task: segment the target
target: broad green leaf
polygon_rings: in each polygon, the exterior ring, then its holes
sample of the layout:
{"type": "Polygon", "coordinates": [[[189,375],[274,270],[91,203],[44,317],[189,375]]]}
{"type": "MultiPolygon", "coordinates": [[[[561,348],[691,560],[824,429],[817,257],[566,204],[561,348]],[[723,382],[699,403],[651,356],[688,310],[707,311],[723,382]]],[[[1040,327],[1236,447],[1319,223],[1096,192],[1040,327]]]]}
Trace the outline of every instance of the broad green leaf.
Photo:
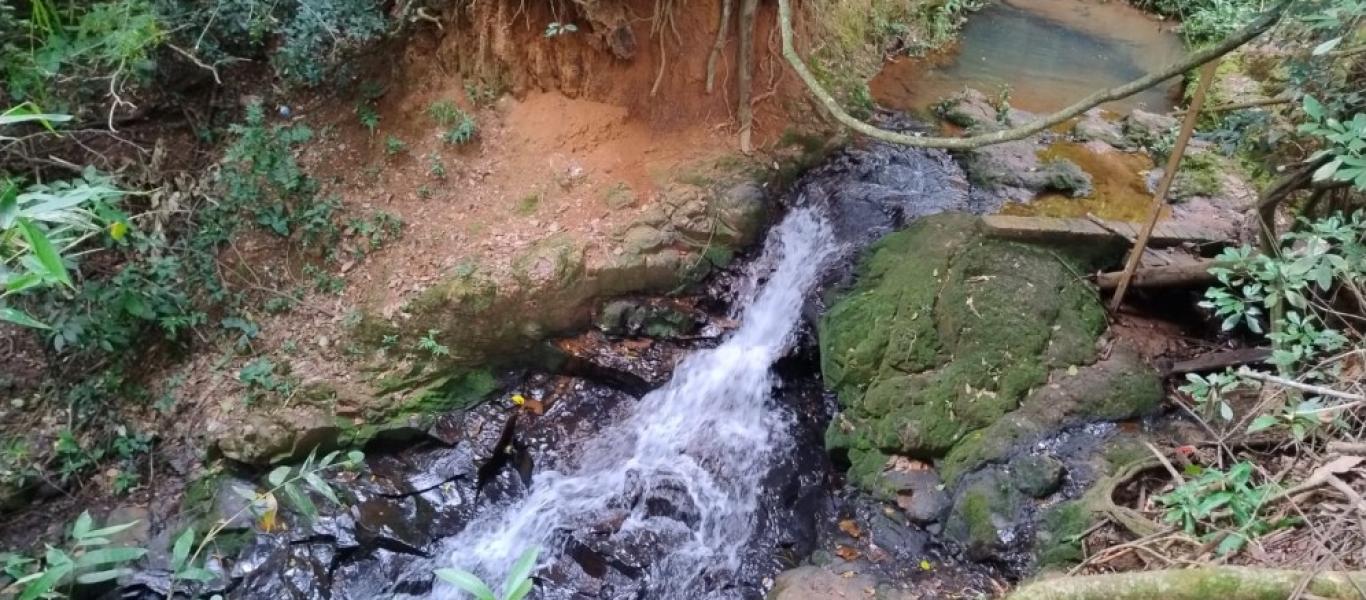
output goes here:
{"type": "Polygon", "coordinates": [[[11,180],[4,180],[0,185],[0,231],[8,230],[11,226],[18,213],[18,184],[11,180]]]}
{"type": "Polygon", "coordinates": [[[493,593],[482,580],[475,575],[463,570],[451,568],[436,569],[434,573],[437,577],[454,585],[474,596],[476,600],[497,600],[493,593]]]}
{"type": "Polygon", "coordinates": [[[0,320],[6,321],[17,324],[21,326],[45,330],[51,327],[33,318],[26,313],[15,308],[4,306],[0,306],[0,320]]]}
{"type": "Polygon", "coordinates": [[[104,548],[85,553],[76,559],[76,566],[81,567],[87,567],[104,564],[122,563],[139,559],[147,553],[147,549],[139,548],[104,548]]]}
{"type": "Polygon", "coordinates": [[[77,581],[82,584],[90,584],[99,583],[116,579],[132,571],[126,568],[115,568],[106,570],[93,572],[80,575],[77,577],[77,581]]]}
{"type": "Polygon", "coordinates": [[[1312,96],[1305,96],[1303,100],[1303,109],[1306,114],[1316,120],[1321,119],[1324,113],[1322,105],[1312,96]]]}
{"type": "Polygon", "coordinates": [[[281,466],[271,471],[268,475],[267,480],[272,487],[280,487],[288,477],[291,470],[290,466],[281,466]]]}
{"type": "Polygon", "coordinates": [[[361,463],[364,459],[364,453],[358,450],[352,450],[347,453],[347,458],[349,462],[353,464],[357,464],[361,463]]]}
{"type": "Polygon", "coordinates": [[[1247,540],[1241,533],[1231,533],[1224,538],[1218,545],[1215,552],[1220,556],[1224,556],[1236,552],[1244,545],[1247,540]]]}
{"type": "Polygon", "coordinates": [[[93,524],[93,519],[88,511],[83,511],[77,518],[73,525],[71,536],[76,539],[88,537],[93,524]]]}
{"type": "Polygon", "coordinates": [[[501,590],[506,594],[519,585],[524,580],[528,579],[535,566],[538,553],[538,548],[532,547],[526,550],[518,559],[509,572],[501,590]]]}
{"type": "Polygon", "coordinates": [[[20,218],[17,222],[18,228],[28,243],[32,254],[45,271],[45,278],[72,287],[72,282],[59,254],[43,232],[28,219],[20,218]]]}
{"type": "Polygon", "coordinates": [[[195,531],[193,527],[190,527],[178,537],[173,546],[172,557],[172,571],[179,571],[186,565],[195,536],[195,531]]]}
{"type": "Polygon", "coordinates": [[[1271,415],[1260,415],[1251,422],[1247,429],[1247,434],[1255,433],[1272,427],[1278,424],[1278,419],[1271,415]]]}

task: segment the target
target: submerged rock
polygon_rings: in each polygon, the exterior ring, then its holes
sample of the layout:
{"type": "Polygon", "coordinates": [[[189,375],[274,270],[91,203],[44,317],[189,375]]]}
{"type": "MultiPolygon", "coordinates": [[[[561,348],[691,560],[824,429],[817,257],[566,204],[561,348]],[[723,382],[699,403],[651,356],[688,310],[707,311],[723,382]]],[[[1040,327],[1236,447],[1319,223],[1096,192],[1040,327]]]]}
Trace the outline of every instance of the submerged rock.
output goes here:
{"type": "Polygon", "coordinates": [[[973,88],[966,88],[942,101],[937,108],[938,114],[948,122],[961,127],[968,128],[987,126],[996,126],[998,122],[998,112],[996,106],[980,91],[973,88]]]}

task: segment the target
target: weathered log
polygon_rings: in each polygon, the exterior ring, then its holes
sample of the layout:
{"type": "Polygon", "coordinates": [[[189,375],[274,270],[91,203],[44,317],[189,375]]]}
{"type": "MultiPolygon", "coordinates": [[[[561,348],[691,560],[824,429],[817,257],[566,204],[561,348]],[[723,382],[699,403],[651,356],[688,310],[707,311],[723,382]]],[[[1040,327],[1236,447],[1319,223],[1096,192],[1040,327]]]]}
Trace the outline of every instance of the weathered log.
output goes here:
{"type": "Polygon", "coordinates": [[[1043,580],[1026,585],[1008,596],[1009,600],[1257,600],[1268,598],[1291,598],[1304,580],[1308,582],[1303,591],[1308,595],[1339,600],[1360,600],[1364,597],[1360,590],[1366,587],[1366,571],[1310,573],[1304,571],[1225,566],[1186,569],[1114,573],[1043,580]]]}
{"type": "MultiPolygon", "coordinates": [[[[1209,269],[1220,264],[1213,260],[1202,260],[1195,262],[1140,268],[1135,273],[1129,286],[1143,288],[1180,287],[1192,287],[1207,286],[1217,280],[1209,273],[1209,269]]],[[[1096,285],[1103,290],[1111,290],[1117,287],[1123,276],[1123,271],[1118,271],[1098,274],[1095,279],[1096,285]]]]}

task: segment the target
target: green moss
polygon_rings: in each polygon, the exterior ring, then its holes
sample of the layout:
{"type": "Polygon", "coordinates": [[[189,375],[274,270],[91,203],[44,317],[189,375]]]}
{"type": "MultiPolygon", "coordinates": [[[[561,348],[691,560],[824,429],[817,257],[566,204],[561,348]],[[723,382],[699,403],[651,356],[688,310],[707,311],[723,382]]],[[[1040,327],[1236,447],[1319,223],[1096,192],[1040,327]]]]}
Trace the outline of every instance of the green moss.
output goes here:
{"type": "MultiPolygon", "coordinates": [[[[889,235],[873,247],[859,269],[857,285],[835,300],[820,326],[823,374],[844,408],[844,422],[859,432],[856,438],[841,432],[826,439],[833,447],[847,450],[853,463],[863,463],[862,454],[898,453],[924,457],[942,456],[970,432],[992,424],[1017,407],[1028,391],[1046,380],[1049,369],[1067,362],[1095,360],[1094,342],[1105,322],[1094,297],[1072,273],[1079,271],[1058,253],[1041,248],[984,238],[977,231],[975,216],[940,215],[920,220],[905,231],[889,235]]],[[[866,482],[866,473],[854,479],[866,482]]]]}
{"type": "Polygon", "coordinates": [[[1222,172],[1229,168],[1226,161],[1212,151],[1187,153],[1182,159],[1176,179],[1173,183],[1173,198],[1184,199],[1197,196],[1214,196],[1222,192],[1222,172]]]}
{"type": "Polygon", "coordinates": [[[1080,536],[1091,526],[1092,516],[1082,501],[1068,501],[1053,506],[1043,512],[1038,521],[1035,536],[1035,549],[1039,566],[1043,567],[1069,564],[1078,562],[1083,559],[1080,536]]]}

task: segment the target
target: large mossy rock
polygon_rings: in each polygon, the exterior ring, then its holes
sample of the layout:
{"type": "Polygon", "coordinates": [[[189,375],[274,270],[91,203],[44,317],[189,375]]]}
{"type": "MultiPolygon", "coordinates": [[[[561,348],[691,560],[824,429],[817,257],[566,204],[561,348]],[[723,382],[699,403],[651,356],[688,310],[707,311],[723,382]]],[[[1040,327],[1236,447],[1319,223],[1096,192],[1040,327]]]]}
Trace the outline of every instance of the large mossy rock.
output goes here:
{"type": "MultiPolygon", "coordinates": [[[[1105,325],[1104,309],[1078,273],[1085,271],[1080,260],[1061,250],[990,239],[979,233],[975,216],[937,214],[877,242],[861,266],[856,284],[833,303],[820,325],[822,369],[828,385],[837,392],[842,409],[827,431],[827,446],[848,453],[852,480],[875,492],[888,493],[881,474],[890,454],[932,459],[950,454],[970,434],[988,429],[1018,408],[1031,392],[1049,382],[1050,373],[1083,367],[1097,361],[1097,340],[1105,325]]],[[[1132,411],[1100,411],[1099,417],[1111,417],[1132,411]]]]}

